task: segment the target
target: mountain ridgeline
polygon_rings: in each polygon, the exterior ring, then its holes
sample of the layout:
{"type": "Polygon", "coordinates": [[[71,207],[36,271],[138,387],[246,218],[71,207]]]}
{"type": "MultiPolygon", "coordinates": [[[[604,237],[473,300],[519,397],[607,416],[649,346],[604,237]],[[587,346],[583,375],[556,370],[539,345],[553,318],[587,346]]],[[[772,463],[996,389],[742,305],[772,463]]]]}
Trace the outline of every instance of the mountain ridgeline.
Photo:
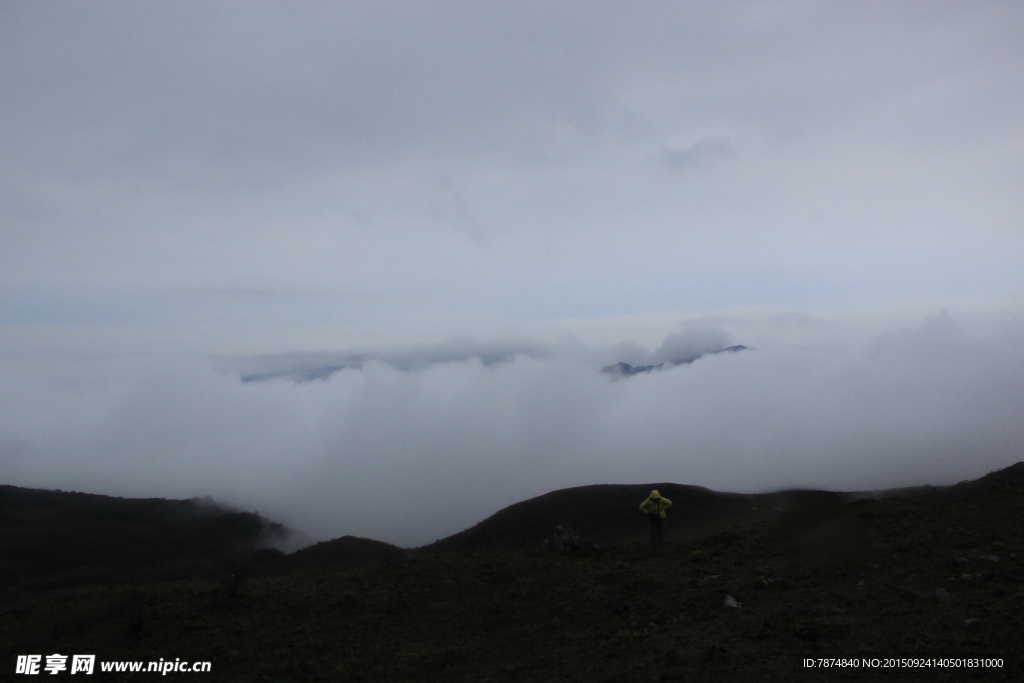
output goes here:
{"type": "Polygon", "coordinates": [[[665,361],[657,364],[635,366],[625,362],[620,362],[602,367],[602,372],[615,378],[632,376],[662,370],[666,370],[679,365],[689,364],[705,356],[726,353],[735,353],[749,349],[743,345],[734,345],[719,350],[706,352],[698,352],[683,357],[665,361]]]}
{"type": "Polygon", "coordinates": [[[77,492],[51,491],[0,485],[0,586],[0,605],[53,591],[96,585],[196,578],[214,580],[242,569],[249,575],[279,575],[325,567],[405,559],[413,554],[540,545],[556,526],[568,526],[604,545],[642,540],[646,531],[638,505],[654,487],[674,502],[669,521],[670,534],[682,538],[759,520],[779,513],[794,493],[748,495],[719,493],[704,488],[668,483],[636,485],[595,485],[559,490],[509,506],[468,529],[413,551],[371,539],[346,536],[308,546],[288,554],[273,548],[287,546],[291,531],[255,512],[241,512],[205,499],[180,500],[123,498],[77,492]]]}
{"type": "MultiPolygon", "coordinates": [[[[286,574],[336,566],[399,561],[413,556],[498,548],[537,547],[560,525],[603,546],[643,542],[647,537],[646,521],[638,506],[654,488],[673,502],[666,522],[669,539],[681,541],[744,526],[771,522],[790,531],[814,529],[849,541],[851,503],[861,500],[909,496],[941,489],[929,486],[864,493],[794,490],[761,494],[723,493],[696,486],[661,482],[631,485],[590,485],[558,490],[508,506],[467,529],[418,548],[408,549],[373,539],[345,536],[312,544],[287,554],[276,548],[289,546],[290,530],[253,512],[239,512],[207,498],[186,500],[132,499],[74,492],[35,490],[0,484],[0,582],[0,605],[53,591],[94,585],[135,583],[141,581],[220,578],[241,572],[253,576],[286,574]]],[[[1020,463],[1007,471],[1024,469],[1020,463]]]]}

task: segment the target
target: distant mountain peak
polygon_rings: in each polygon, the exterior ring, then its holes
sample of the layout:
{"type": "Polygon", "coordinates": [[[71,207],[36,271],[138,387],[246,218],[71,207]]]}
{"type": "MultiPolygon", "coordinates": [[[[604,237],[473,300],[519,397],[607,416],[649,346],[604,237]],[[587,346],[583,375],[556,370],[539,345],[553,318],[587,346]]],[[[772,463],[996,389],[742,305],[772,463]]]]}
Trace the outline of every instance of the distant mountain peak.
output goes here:
{"type": "Polygon", "coordinates": [[[733,345],[719,350],[699,353],[692,357],[643,366],[635,366],[621,361],[612,365],[602,367],[601,372],[616,377],[626,377],[644,373],[648,373],[658,370],[669,369],[678,365],[689,364],[706,355],[711,355],[729,352],[733,353],[749,349],[743,345],[733,345]]]}

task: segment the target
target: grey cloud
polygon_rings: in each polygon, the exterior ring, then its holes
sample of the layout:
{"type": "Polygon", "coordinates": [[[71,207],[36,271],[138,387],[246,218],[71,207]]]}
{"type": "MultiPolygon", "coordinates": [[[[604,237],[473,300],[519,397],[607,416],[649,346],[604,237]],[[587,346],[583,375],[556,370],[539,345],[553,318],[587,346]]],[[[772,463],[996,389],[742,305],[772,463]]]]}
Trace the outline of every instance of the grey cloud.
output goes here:
{"type": "Polygon", "coordinates": [[[487,242],[487,234],[482,221],[471,208],[469,202],[454,183],[450,177],[444,176],[439,184],[438,195],[432,207],[433,219],[438,222],[449,224],[472,241],[483,247],[487,242]]]}
{"type": "Polygon", "coordinates": [[[662,344],[652,355],[652,363],[684,363],[691,362],[706,353],[713,352],[723,349],[730,345],[730,338],[727,331],[719,327],[702,326],[689,328],[667,335],[662,344]]]}
{"type": "MultiPolygon", "coordinates": [[[[638,310],[701,310],[735,304],[825,305],[826,300],[894,294],[946,297],[1019,287],[1019,173],[1012,141],[1020,139],[1020,33],[1024,15],[1013,4],[954,10],[863,5],[788,5],[768,11],[742,3],[602,3],[596,11],[562,3],[308,3],[288,8],[276,3],[130,3],[6,3],[0,31],[0,198],[4,207],[0,276],[16,305],[48,286],[73,296],[89,285],[107,298],[138,297],[140,289],[243,287],[266,274],[285,288],[322,287],[345,301],[374,301],[375,308],[475,314],[482,308],[517,316],[625,314],[638,310]],[[682,185],[651,167],[683,172],[694,182],[682,185]],[[544,245],[557,245],[558,262],[543,257],[544,245]],[[490,249],[465,250],[462,236],[490,249]],[[865,268],[881,269],[880,278],[862,278],[865,268]],[[700,173],[717,165],[729,173],[700,173]],[[879,242],[858,241],[866,231],[879,242]]],[[[251,310],[276,317],[269,302],[251,310]]]]}
{"type": "MultiPolygon", "coordinates": [[[[653,127],[630,101],[629,87],[679,82],[687,119],[700,127],[712,120],[711,112],[726,107],[749,121],[790,120],[812,129],[872,85],[884,91],[927,65],[906,61],[900,51],[929,41],[942,22],[922,11],[922,22],[895,23],[859,10],[837,8],[788,13],[786,21],[775,23],[745,17],[742,8],[652,4],[627,8],[608,3],[595,13],[544,4],[419,3],[396,6],[349,3],[309,3],[297,8],[257,2],[242,12],[229,3],[187,3],[71,6],[23,4],[7,12],[1,79],[8,96],[0,113],[9,132],[6,151],[29,168],[53,163],[67,172],[107,175],[127,182],[147,174],[196,189],[212,182],[221,190],[246,182],[264,191],[286,176],[395,160],[411,152],[457,155],[471,149],[486,153],[518,151],[550,123],[567,121],[584,132],[630,136],[653,127]],[[820,28],[845,23],[843,49],[816,44],[820,28]],[[850,63],[868,58],[873,80],[857,75],[849,85],[835,75],[850,63]],[[814,66],[801,63],[807,48],[822,54],[814,66]],[[906,48],[885,38],[902,29],[906,48]],[[749,79],[762,86],[735,88],[749,79]]],[[[707,138],[687,148],[666,150],[664,161],[675,168],[703,165],[730,152],[727,141],[707,138]]]]}
{"type": "Polygon", "coordinates": [[[693,169],[709,170],[720,162],[728,160],[735,156],[735,149],[729,141],[722,139],[703,139],[683,149],[667,149],[661,155],[660,160],[663,165],[673,171],[683,171],[693,169]]]}
{"type": "MultiPolygon", "coordinates": [[[[287,10],[273,3],[259,3],[243,12],[222,3],[140,3],[131,7],[95,6],[89,9],[20,6],[9,12],[3,83],[11,96],[1,111],[8,128],[21,134],[8,139],[9,151],[30,168],[52,163],[65,172],[137,180],[140,173],[195,189],[211,182],[221,188],[247,183],[264,190],[286,171],[307,173],[359,160],[380,162],[412,148],[486,143],[488,126],[534,109],[562,113],[594,83],[594,79],[568,78],[567,69],[584,65],[582,60],[548,62],[521,52],[514,39],[500,37],[510,28],[526,29],[530,14],[439,3],[403,7],[404,11],[351,4],[310,4],[287,10]]],[[[545,44],[553,36],[537,36],[545,44]]]]}

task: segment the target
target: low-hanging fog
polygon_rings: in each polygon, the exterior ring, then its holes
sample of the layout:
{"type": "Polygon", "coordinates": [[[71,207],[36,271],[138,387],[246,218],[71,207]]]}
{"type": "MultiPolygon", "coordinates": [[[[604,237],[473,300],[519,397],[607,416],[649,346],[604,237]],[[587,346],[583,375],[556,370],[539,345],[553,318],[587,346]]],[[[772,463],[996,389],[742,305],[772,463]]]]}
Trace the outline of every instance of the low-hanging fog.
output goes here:
{"type": "MultiPolygon", "coordinates": [[[[432,362],[400,363],[423,349],[361,354],[367,360],[312,381],[281,376],[244,383],[229,359],[160,354],[4,363],[2,378],[10,396],[0,413],[0,464],[9,482],[125,495],[183,497],[206,495],[270,516],[321,539],[354,533],[412,547],[458,531],[508,504],[558,488],[597,483],[678,482],[747,493],[802,485],[853,490],[907,485],[953,483],[1024,459],[1024,317],[1019,310],[913,311],[871,319],[764,313],[681,321],[658,349],[629,342],[600,348],[580,342],[538,345],[486,363],[480,358],[499,344],[453,343],[453,352],[432,362]],[[673,350],[714,351],[727,342],[747,344],[748,351],[705,355],[693,362],[623,379],[600,371],[627,349],[639,363],[673,350]]],[[[275,369],[281,357],[236,358],[237,367],[275,369]]]]}
{"type": "Polygon", "coordinates": [[[211,497],[277,519],[318,539],[353,533],[410,546],[459,531],[508,504],[558,488],[595,483],[671,481],[739,492],[803,486],[851,489],[950,483],[1022,460],[1024,426],[1024,4],[1017,2],[602,1],[572,2],[134,0],[130,2],[1,2],[0,14],[0,483],[130,496],[211,497]]]}

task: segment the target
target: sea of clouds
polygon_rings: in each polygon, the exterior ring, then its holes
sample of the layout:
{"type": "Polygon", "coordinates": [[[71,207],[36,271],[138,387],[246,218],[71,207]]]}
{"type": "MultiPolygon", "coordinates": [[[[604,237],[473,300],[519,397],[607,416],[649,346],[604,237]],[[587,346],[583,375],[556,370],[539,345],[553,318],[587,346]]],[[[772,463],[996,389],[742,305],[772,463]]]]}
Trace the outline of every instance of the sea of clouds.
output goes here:
{"type": "Polygon", "coordinates": [[[1012,307],[832,315],[756,311],[680,321],[665,331],[661,344],[634,343],[626,329],[617,343],[587,341],[577,335],[554,341],[461,340],[417,345],[237,356],[178,352],[57,354],[5,347],[0,360],[0,468],[2,483],[118,495],[186,498],[205,495],[268,516],[321,540],[351,533],[412,547],[455,533],[511,503],[559,488],[598,483],[674,482],[753,493],[795,486],[856,490],[923,484],[949,484],[1024,460],[1024,313],[1012,307]],[[721,348],[744,343],[746,352],[703,355],[694,362],[630,377],[615,377],[600,371],[608,363],[652,364],[721,348]]]}

